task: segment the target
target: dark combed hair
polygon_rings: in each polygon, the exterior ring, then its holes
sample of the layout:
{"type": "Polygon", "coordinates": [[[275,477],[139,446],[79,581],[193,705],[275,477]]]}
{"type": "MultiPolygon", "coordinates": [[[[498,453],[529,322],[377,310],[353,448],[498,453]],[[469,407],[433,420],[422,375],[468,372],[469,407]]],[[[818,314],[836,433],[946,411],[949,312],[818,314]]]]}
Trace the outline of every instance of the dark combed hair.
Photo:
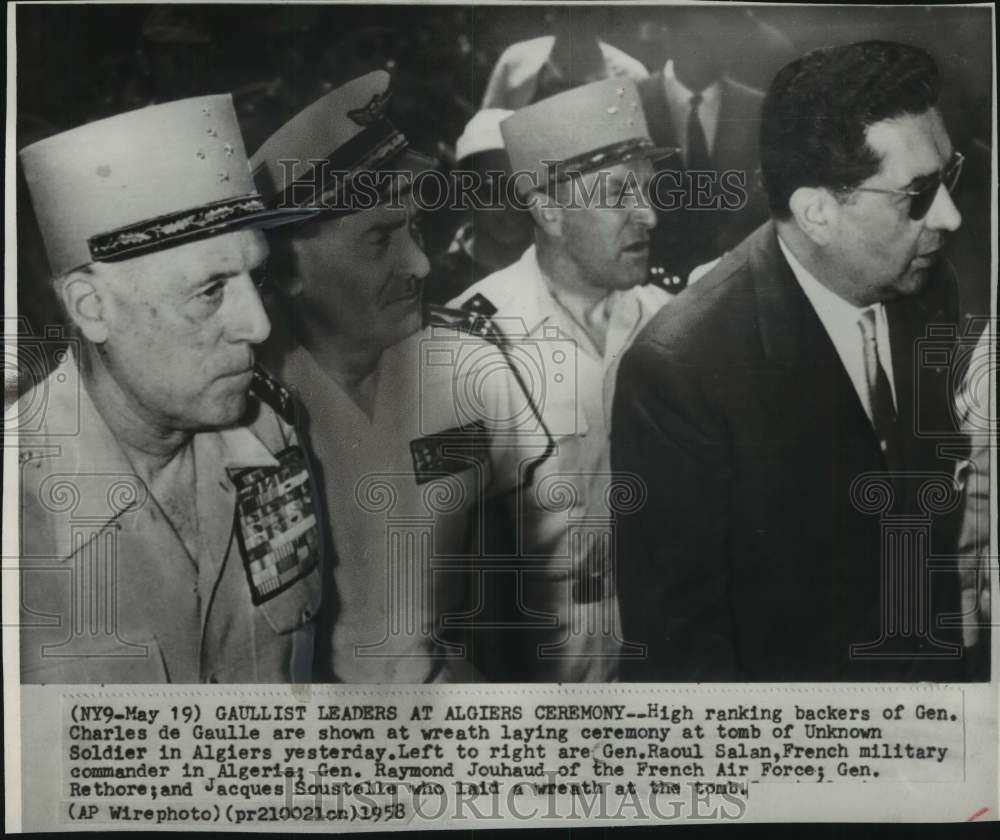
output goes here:
{"type": "Polygon", "coordinates": [[[923,50],[909,45],[885,41],[869,41],[814,50],[785,66],[775,77],[768,90],[762,107],[761,142],[761,172],[773,217],[781,219],[789,218],[789,197],[800,187],[825,187],[837,191],[857,186],[880,170],[880,160],[866,142],[866,129],[875,123],[907,114],[921,114],[936,104],[941,86],[936,62],[923,50]]]}

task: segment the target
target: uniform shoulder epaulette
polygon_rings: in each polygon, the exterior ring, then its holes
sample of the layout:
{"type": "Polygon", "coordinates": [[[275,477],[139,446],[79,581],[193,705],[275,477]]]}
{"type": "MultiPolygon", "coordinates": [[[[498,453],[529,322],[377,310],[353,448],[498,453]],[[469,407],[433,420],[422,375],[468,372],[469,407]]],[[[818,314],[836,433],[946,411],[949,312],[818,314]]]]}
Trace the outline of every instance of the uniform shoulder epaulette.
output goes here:
{"type": "Polygon", "coordinates": [[[492,316],[497,312],[497,308],[484,296],[478,293],[470,298],[458,309],[431,304],[426,307],[426,317],[427,325],[448,327],[462,333],[475,336],[495,344],[501,344],[504,340],[503,333],[492,320],[492,316]]]}
{"type": "Polygon", "coordinates": [[[490,300],[480,293],[476,293],[463,303],[461,307],[463,311],[473,312],[487,317],[491,317],[497,313],[498,309],[490,300]]]}
{"type": "Polygon", "coordinates": [[[291,425],[295,425],[295,399],[292,393],[260,366],[255,366],[250,390],[253,396],[273,410],[282,420],[291,425]]]}
{"type": "MultiPolygon", "coordinates": [[[[499,309],[481,293],[476,293],[463,303],[459,309],[428,304],[425,314],[428,326],[444,326],[466,334],[477,336],[497,346],[518,386],[523,393],[547,440],[545,451],[527,466],[524,472],[524,486],[531,486],[536,469],[551,456],[556,448],[555,442],[542,414],[531,388],[527,384],[517,364],[512,361],[509,354],[510,348],[505,335],[492,319],[499,309]]],[[[418,454],[414,449],[415,460],[418,454]]]]}

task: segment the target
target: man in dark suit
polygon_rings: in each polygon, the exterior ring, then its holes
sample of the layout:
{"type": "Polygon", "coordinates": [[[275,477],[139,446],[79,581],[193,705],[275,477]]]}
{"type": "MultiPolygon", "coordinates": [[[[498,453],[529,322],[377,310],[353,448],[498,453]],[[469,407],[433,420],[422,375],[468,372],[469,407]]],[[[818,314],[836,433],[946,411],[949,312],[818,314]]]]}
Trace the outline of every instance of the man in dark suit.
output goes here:
{"type": "Polygon", "coordinates": [[[733,247],[767,218],[767,206],[757,175],[759,162],[758,137],[763,93],[724,75],[727,45],[712,27],[714,10],[680,9],[671,17],[665,40],[667,62],[661,71],[638,83],[641,100],[654,143],[680,148],[682,167],[674,157],[662,162],[661,169],[671,170],[657,180],[656,195],[659,218],[653,237],[651,267],[662,267],[664,277],[680,277],[680,283],[667,285],[668,291],[680,291],[692,268],[715,259],[733,247]]]}
{"type": "Polygon", "coordinates": [[[622,678],[642,681],[952,679],[964,676],[952,629],[958,624],[957,573],[931,570],[953,549],[959,496],[953,481],[962,438],[949,438],[948,335],[934,334],[935,355],[922,353],[928,325],[956,323],[954,277],[938,255],[946,235],[962,223],[950,196],[961,164],[935,105],[940,82],[934,62],[923,50],[887,42],[868,42],[815,51],[786,66],[776,77],[763,104],[761,144],[763,178],[773,217],[653,319],[621,362],[612,425],[612,466],[641,476],[649,492],[644,507],[620,521],[620,598],[625,639],[649,646],[647,659],[622,662],[622,678]]]}

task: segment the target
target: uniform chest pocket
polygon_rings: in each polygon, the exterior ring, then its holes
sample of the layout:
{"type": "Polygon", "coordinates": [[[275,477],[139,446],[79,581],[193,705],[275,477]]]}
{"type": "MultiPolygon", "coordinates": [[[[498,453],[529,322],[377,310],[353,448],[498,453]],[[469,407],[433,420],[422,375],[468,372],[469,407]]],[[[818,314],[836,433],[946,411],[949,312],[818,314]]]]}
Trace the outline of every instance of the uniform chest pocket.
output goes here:
{"type": "Polygon", "coordinates": [[[314,569],[311,573],[299,579],[292,585],[275,596],[259,604],[257,608],[263,613],[274,632],[280,634],[291,633],[305,626],[317,616],[322,602],[322,590],[319,569],[314,569]]]}
{"type": "Polygon", "coordinates": [[[549,433],[556,441],[563,439],[586,435],[589,427],[585,412],[574,388],[565,387],[544,395],[535,401],[549,433]]]}

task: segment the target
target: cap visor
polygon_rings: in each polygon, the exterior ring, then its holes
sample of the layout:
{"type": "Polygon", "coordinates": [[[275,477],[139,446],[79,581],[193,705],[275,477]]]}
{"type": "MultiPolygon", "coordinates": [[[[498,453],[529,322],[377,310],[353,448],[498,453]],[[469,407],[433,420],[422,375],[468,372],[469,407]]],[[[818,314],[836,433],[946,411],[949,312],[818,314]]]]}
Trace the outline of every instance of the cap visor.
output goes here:
{"type": "Polygon", "coordinates": [[[252,215],[241,221],[243,227],[249,227],[257,229],[267,229],[307,221],[319,214],[321,210],[313,208],[275,208],[261,211],[252,215]]]}
{"type": "Polygon", "coordinates": [[[150,253],[166,250],[202,240],[242,230],[253,229],[263,230],[293,223],[306,221],[317,215],[319,211],[313,209],[285,208],[281,209],[265,209],[253,212],[232,220],[193,229],[122,249],[112,254],[101,255],[93,261],[114,262],[130,259],[150,253]]]}

